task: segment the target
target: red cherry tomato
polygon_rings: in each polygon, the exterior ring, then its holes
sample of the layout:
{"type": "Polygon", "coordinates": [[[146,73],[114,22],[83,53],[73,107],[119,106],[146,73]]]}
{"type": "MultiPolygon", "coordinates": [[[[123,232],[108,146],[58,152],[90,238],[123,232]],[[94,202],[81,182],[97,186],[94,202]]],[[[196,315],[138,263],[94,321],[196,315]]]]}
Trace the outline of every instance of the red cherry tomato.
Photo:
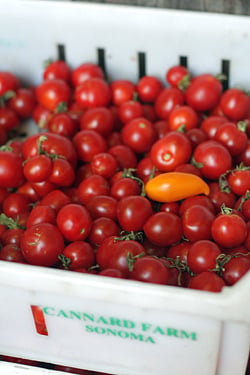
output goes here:
{"type": "Polygon", "coordinates": [[[165,136],[154,143],[151,149],[150,154],[151,159],[155,167],[159,170],[165,172],[173,171],[178,165],[188,162],[191,156],[192,152],[192,147],[190,141],[184,134],[177,131],[170,131],[165,136]]]}
{"type": "Polygon", "coordinates": [[[64,80],[56,79],[52,79],[44,81],[37,86],[35,91],[37,100],[40,105],[51,111],[55,111],[60,103],[64,103],[67,105],[71,102],[71,90],[69,85],[64,80]]]}
{"type": "Polygon", "coordinates": [[[219,102],[222,94],[222,85],[220,81],[215,77],[210,74],[202,74],[193,78],[185,93],[186,102],[190,106],[196,111],[201,112],[212,110],[219,102]]]}

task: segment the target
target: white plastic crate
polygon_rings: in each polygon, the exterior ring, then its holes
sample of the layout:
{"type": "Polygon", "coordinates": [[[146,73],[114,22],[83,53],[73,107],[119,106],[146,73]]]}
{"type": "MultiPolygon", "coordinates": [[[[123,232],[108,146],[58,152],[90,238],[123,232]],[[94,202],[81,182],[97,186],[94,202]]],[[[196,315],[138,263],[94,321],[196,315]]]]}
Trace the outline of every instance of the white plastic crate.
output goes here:
{"type": "MultiPolygon", "coordinates": [[[[234,286],[225,288],[221,293],[211,293],[116,279],[104,278],[94,275],[86,275],[46,268],[0,262],[0,353],[15,356],[123,375],[244,375],[250,346],[250,273],[234,286]],[[36,326],[31,306],[41,308],[40,327],[46,329],[41,333],[36,326]]],[[[249,89],[250,43],[250,17],[123,6],[70,2],[44,1],[0,0],[0,70],[9,70],[17,74],[27,83],[36,84],[41,81],[44,59],[58,57],[58,51],[63,51],[72,68],[86,61],[103,63],[109,80],[120,78],[135,80],[143,73],[155,75],[164,80],[164,75],[168,67],[179,63],[181,56],[187,59],[190,70],[195,74],[207,72],[220,73],[223,67],[230,70],[229,84],[249,89]],[[140,65],[140,55],[145,64],[140,65]]],[[[17,370],[0,363],[1,374],[18,374],[17,370]]]]}

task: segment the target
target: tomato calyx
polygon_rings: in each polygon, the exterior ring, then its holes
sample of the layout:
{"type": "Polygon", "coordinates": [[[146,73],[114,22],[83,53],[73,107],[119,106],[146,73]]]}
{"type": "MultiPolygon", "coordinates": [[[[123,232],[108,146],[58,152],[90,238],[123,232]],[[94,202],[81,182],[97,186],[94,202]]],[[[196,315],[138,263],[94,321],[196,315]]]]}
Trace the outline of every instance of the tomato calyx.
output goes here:
{"type": "Polygon", "coordinates": [[[114,238],[115,241],[119,241],[134,240],[140,242],[140,243],[143,242],[144,238],[144,235],[142,231],[125,231],[125,230],[120,232],[120,236],[114,238]]]}
{"type": "Polygon", "coordinates": [[[139,258],[141,258],[146,255],[143,251],[142,253],[136,255],[132,255],[132,253],[128,252],[126,259],[127,264],[128,268],[128,269],[131,273],[133,270],[135,261],[139,258]]]}
{"type": "Polygon", "coordinates": [[[66,102],[60,102],[57,106],[55,110],[54,111],[55,114],[67,112],[68,108],[68,106],[66,102]]]}
{"type": "Polygon", "coordinates": [[[18,220],[14,220],[13,218],[9,217],[3,213],[1,213],[0,216],[0,224],[5,226],[9,229],[21,229],[25,230],[26,228],[18,223],[18,220]]]}
{"type": "Polygon", "coordinates": [[[71,262],[71,259],[62,254],[59,254],[58,257],[58,261],[59,259],[61,266],[62,264],[63,269],[68,270],[71,262]]]}
{"type": "Polygon", "coordinates": [[[241,163],[238,165],[233,169],[228,170],[219,177],[219,182],[220,190],[223,192],[230,193],[231,191],[230,187],[227,180],[229,175],[240,171],[249,170],[250,168],[249,166],[246,166],[242,163],[241,163]]]}
{"type": "Polygon", "coordinates": [[[237,209],[238,211],[242,211],[242,207],[245,202],[250,199],[250,191],[248,190],[247,190],[244,196],[241,197],[240,203],[237,209]]]}
{"type": "Polygon", "coordinates": [[[210,270],[211,272],[215,272],[221,277],[223,277],[223,273],[225,272],[225,266],[231,259],[246,256],[247,258],[250,254],[250,252],[244,253],[238,252],[232,255],[223,253],[219,255],[216,259],[216,264],[215,268],[210,270]]]}
{"type": "Polygon", "coordinates": [[[195,274],[191,271],[189,267],[185,261],[181,260],[180,256],[178,256],[175,258],[163,257],[163,259],[165,259],[170,263],[164,265],[168,268],[173,268],[177,269],[178,272],[177,283],[178,286],[182,286],[182,276],[184,273],[188,273],[190,276],[194,276],[195,274]]]}
{"type": "Polygon", "coordinates": [[[240,121],[236,124],[237,129],[245,133],[247,130],[248,126],[248,122],[246,121],[242,121],[244,120],[240,121]]]}
{"type": "Polygon", "coordinates": [[[1,97],[0,95],[0,108],[1,108],[5,107],[5,103],[16,95],[15,91],[11,90],[8,90],[10,91],[6,91],[1,97]]]}
{"type": "Polygon", "coordinates": [[[228,207],[223,203],[221,206],[221,214],[224,215],[229,215],[233,214],[233,209],[229,207],[228,207]]]}
{"type": "Polygon", "coordinates": [[[188,74],[186,75],[179,81],[177,86],[181,91],[185,91],[190,84],[191,82],[191,76],[192,75],[188,74]]]}
{"type": "Polygon", "coordinates": [[[43,148],[43,142],[47,140],[48,138],[46,136],[42,135],[38,138],[37,142],[38,152],[39,155],[45,155],[52,159],[52,160],[60,158],[65,159],[66,159],[65,156],[57,154],[53,154],[46,152],[43,148]]]}
{"type": "Polygon", "coordinates": [[[132,168],[126,168],[123,170],[122,177],[127,178],[129,178],[133,180],[137,181],[141,189],[141,191],[140,195],[142,196],[146,196],[144,184],[143,180],[136,176],[135,175],[136,169],[132,168]]]}
{"type": "Polygon", "coordinates": [[[191,164],[198,168],[199,169],[203,167],[205,165],[203,163],[199,162],[196,161],[194,157],[192,157],[191,160],[191,164]]]}

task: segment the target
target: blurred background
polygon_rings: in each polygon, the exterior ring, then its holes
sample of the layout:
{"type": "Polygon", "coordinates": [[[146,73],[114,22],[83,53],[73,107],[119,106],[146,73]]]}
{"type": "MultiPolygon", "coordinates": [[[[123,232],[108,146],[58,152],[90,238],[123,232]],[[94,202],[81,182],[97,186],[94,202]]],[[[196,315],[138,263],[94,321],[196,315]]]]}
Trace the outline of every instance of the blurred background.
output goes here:
{"type": "MultiPolygon", "coordinates": [[[[250,15],[250,0],[93,0],[90,2],[104,3],[108,3],[139,6],[154,7],[174,9],[178,9],[200,11],[204,11],[222,13],[244,15],[250,15]]],[[[74,1],[89,1],[87,0],[71,0],[74,1]]]]}

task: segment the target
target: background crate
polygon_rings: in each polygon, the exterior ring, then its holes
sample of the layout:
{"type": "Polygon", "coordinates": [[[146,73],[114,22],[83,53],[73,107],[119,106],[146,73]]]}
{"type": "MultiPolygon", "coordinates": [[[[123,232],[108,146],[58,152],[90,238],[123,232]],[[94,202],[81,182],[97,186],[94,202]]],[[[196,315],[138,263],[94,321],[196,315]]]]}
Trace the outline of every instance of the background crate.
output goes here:
{"type": "MultiPolygon", "coordinates": [[[[0,262],[0,293],[3,301],[0,306],[0,352],[4,354],[123,375],[244,375],[249,351],[250,333],[250,273],[233,287],[224,289],[222,293],[216,294],[164,286],[148,285],[137,282],[103,278],[93,275],[82,275],[38,267],[0,262]]],[[[104,69],[109,81],[120,78],[136,81],[143,74],[155,75],[163,80],[167,68],[180,62],[187,64],[193,74],[208,72],[215,74],[222,72],[229,74],[227,85],[249,89],[250,43],[250,18],[236,16],[123,6],[70,2],[2,0],[0,4],[0,70],[9,70],[17,74],[25,84],[37,84],[41,81],[44,59],[65,58],[73,68],[85,61],[98,62],[104,69]]]]}

